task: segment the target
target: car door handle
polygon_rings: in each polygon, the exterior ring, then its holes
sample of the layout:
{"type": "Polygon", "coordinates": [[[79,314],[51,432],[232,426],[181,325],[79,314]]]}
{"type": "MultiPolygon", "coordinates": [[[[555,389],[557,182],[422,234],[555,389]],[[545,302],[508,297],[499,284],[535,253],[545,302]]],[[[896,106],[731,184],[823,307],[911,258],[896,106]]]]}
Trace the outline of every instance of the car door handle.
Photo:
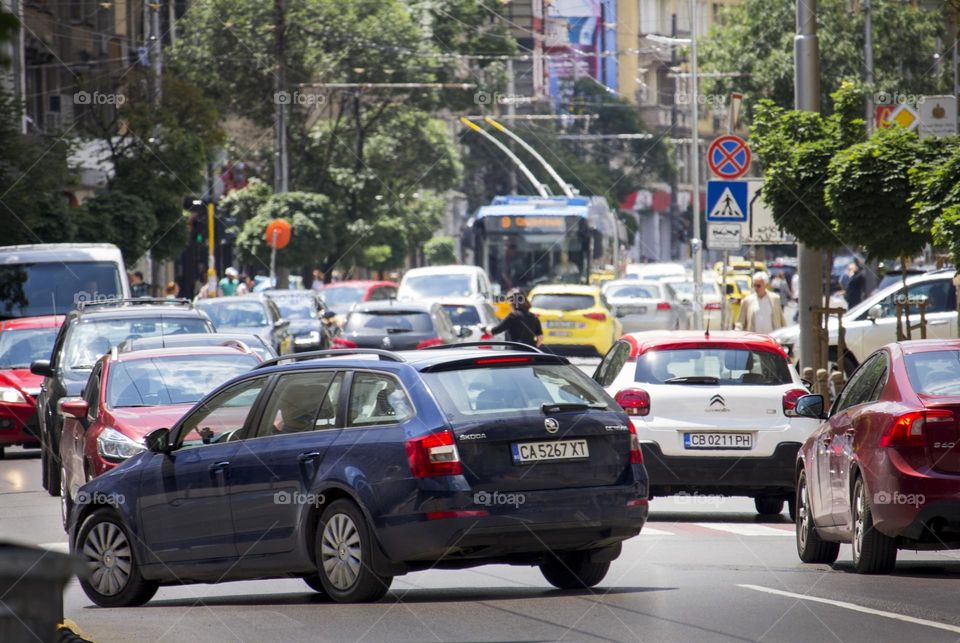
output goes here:
{"type": "Polygon", "coordinates": [[[227,461],[223,461],[214,463],[209,466],[209,471],[212,473],[218,473],[222,472],[230,466],[230,463],[227,461]]]}
{"type": "Polygon", "coordinates": [[[307,453],[302,453],[298,455],[298,461],[302,463],[313,460],[317,459],[321,456],[321,452],[309,452],[307,453]]]}

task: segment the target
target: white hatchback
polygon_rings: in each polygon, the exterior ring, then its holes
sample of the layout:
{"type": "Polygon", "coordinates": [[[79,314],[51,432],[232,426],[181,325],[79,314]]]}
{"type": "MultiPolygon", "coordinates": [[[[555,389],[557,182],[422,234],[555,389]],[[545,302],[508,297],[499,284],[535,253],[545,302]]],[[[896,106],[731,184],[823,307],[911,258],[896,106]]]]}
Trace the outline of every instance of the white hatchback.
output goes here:
{"type": "Polygon", "coordinates": [[[798,398],[809,393],[780,346],[767,335],[729,331],[723,332],[680,331],[625,334],[604,357],[593,377],[620,404],[631,418],[638,436],[651,482],[651,496],[686,495],[753,496],[759,513],[766,515],[780,514],[786,499],[793,518],[796,456],[801,445],[817,427],[817,421],[796,416],[793,410],[798,398]]]}

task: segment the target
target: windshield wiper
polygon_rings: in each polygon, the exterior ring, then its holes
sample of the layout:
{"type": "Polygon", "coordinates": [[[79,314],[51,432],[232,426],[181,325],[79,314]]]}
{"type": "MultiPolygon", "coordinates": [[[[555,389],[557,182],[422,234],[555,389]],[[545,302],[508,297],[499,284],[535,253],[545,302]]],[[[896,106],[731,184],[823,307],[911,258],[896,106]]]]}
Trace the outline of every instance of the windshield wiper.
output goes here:
{"type": "Polygon", "coordinates": [[[664,381],[665,384],[719,384],[719,380],[717,377],[709,376],[684,376],[682,377],[676,377],[670,378],[664,381]]]}
{"type": "Polygon", "coordinates": [[[591,409],[605,410],[607,406],[599,404],[577,403],[545,403],[541,405],[541,411],[545,414],[549,414],[572,411],[581,411],[591,409]]]}

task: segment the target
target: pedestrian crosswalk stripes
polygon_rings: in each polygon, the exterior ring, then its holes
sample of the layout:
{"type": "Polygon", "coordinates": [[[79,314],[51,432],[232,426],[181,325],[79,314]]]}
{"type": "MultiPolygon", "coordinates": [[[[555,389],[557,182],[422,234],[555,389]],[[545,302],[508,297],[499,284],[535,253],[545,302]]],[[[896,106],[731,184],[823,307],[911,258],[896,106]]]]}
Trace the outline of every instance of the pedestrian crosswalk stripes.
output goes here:
{"type": "Polygon", "coordinates": [[[652,522],[643,528],[640,535],[652,537],[699,535],[707,535],[737,537],[795,537],[795,528],[793,524],[787,523],[762,524],[750,523],[670,522],[652,522]]]}

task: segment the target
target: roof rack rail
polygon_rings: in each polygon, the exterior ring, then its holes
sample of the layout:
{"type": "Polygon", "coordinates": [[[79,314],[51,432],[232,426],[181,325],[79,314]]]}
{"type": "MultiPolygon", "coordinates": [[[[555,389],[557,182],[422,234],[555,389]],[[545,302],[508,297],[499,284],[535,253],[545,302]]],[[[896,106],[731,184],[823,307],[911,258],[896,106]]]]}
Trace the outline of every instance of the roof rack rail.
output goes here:
{"type": "Polygon", "coordinates": [[[193,306],[193,302],[188,299],[181,298],[177,299],[157,298],[152,298],[145,297],[141,298],[131,298],[101,299],[90,301],[82,301],[76,302],[76,310],[83,311],[90,308],[99,307],[106,307],[122,305],[162,305],[193,306]]]}
{"type": "Polygon", "coordinates": [[[253,368],[256,369],[272,366],[288,360],[297,361],[311,359],[359,354],[378,355],[382,361],[405,362],[404,358],[394,352],[377,349],[328,349],[283,355],[270,359],[266,360],[253,368]]]}
{"type": "Polygon", "coordinates": [[[523,343],[508,341],[484,341],[468,342],[431,346],[419,350],[434,350],[451,349],[467,347],[499,346],[521,350],[526,352],[543,353],[540,349],[523,343]]]}

